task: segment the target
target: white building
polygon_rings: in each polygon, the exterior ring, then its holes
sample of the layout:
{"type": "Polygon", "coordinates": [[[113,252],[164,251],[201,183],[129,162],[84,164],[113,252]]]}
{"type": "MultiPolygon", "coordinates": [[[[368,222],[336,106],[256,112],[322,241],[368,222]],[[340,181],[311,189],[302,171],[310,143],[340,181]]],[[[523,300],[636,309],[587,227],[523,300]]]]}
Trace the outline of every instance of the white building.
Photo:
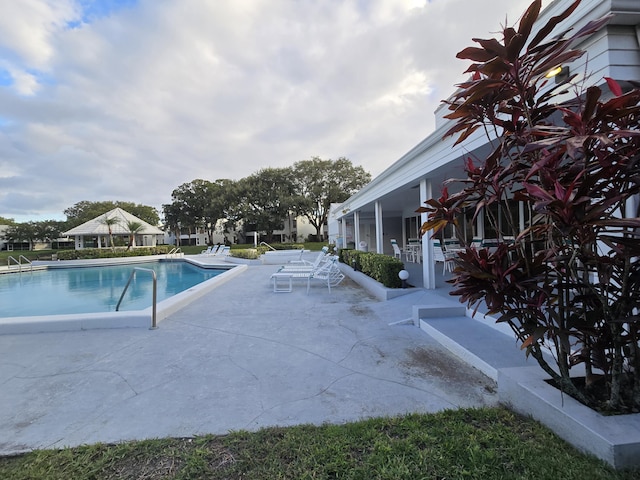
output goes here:
{"type": "Polygon", "coordinates": [[[121,238],[125,244],[132,238],[131,247],[140,246],[153,247],[157,245],[159,239],[163,240],[164,232],[118,207],[78,226],[62,234],[67,237],[74,237],[75,249],[81,249],[89,247],[102,248],[110,245],[111,238],[121,238]],[[129,228],[134,222],[141,227],[133,234],[129,228]],[[106,220],[114,221],[110,226],[106,220]]]}
{"type": "MultiPolygon", "coordinates": [[[[426,220],[426,214],[419,215],[414,211],[428,199],[439,197],[442,183],[445,179],[460,176],[463,158],[470,156],[482,157],[481,152],[488,150],[486,138],[478,131],[461,144],[454,146],[455,137],[442,138],[454,122],[442,118],[448,111],[444,105],[437,112],[437,129],[390,166],[365,187],[346,201],[331,210],[329,237],[337,239],[340,246],[357,247],[364,241],[370,251],[392,255],[391,239],[397,239],[398,243],[405,244],[418,237],[419,226],[426,220]]],[[[623,84],[629,80],[640,81],[640,0],[583,0],[575,12],[559,25],[558,34],[571,27],[576,30],[590,21],[612,13],[612,18],[603,28],[574,47],[587,51],[585,55],[567,66],[577,76],[573,82],[583,82],[585,86],[605,84],[604,77],[614,78],[623,84]]],[[[433,248],[432,242],[426,234],[421,240],[422,280],[425,288],[435,288],[433,248]]],[[[542,12],[537,25],[544,25],[549,19],[565,10],[573,2],[569,0],[556,0],[542,12]]],[[[469,235],[484,236],[483,224],[480,220],[477,224],[469,225],[469,235]]],[[[469,37],[487,38],[489,32],[468,32],[469,37]]]]}
{"type": "MultiPolygon", "coordinates": [[[[305,217],[296,217],[291,215],[283,221],[283,229],[274,231],[272,237],[273,243],[288,243],[303,242],[311,235],[315,235],[315,229],[305,217]]],[[[212,244],[257,244],[266,239],[266,232],[256,232],[252,230],[237,229],[229,232],[225,232],[224,227],[224,220],[219,220],[212,236],[212,244]]],[[[188,245],[207,246],[208,242],[208,236],[205,228],[199,228],[195,231],[190,233],[183,229],[180,236],[180,245],[188,245]]],[[[175,232],[165,232],[165,243],[175,245],[176,241],[175,232]]],[[[324,239],[327,235],[326,225],[323,229],[324,239]]]]}

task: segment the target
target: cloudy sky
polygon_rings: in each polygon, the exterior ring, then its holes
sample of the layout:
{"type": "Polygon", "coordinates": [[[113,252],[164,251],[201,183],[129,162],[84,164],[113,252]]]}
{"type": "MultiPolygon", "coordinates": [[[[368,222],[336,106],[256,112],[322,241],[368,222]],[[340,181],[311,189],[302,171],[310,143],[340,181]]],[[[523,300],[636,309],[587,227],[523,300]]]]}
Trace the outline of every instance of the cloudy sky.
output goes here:
{"type": "Polygon", "coordinates": [[[455,88],[468,64],[455,58],[456,52],[471,44],[471,37],[490,37],[506,22],[514,25],[531,1],[525,0],[0,0],[0,215],[18,221],[64,219],[63,210],[80,201],[123,200],[162,208],[178,185],[196,179],[239,179],[266,167],[283,167],[314,156],[332,160],[344,156],[376,176],[434,129],[434,110],[455,88]]]}

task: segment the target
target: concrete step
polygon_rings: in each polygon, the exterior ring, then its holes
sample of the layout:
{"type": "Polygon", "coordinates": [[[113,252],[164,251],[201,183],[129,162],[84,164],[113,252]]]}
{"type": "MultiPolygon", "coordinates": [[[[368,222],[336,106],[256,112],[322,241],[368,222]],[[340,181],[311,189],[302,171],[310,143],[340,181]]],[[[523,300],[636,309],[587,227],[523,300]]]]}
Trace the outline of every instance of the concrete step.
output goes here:
{"type": "Polygon", "coordinates": [[[465,316],[419,317],[419,327],[460,358],[477,368],[485,374],[496,381],[498,377],[498,369],[510,367],[533,366],[538,364],[533,358],[527,360],[525,353],[516,342],[515,337],[506,334],[497,329],[465,316]]]}

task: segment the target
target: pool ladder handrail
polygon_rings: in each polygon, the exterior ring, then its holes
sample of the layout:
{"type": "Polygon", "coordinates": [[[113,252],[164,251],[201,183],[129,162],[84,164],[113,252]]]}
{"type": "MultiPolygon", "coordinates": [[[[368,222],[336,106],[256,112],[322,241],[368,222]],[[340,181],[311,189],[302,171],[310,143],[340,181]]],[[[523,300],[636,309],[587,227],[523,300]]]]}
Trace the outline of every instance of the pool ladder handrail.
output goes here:
{"type": "Polygon", "coordinates": [[[118,302],[115,310],[118,311],[121,303],[126,292],[131,282],[135,276],[137,271],[144,271],[148,272],[152,274],[153,283],[152,306],[152,324],[150,329],[156,329],[157,327],[156,315],[157,283],[157,276],[155,270],[147,268],[139,267],[134,267],[131,273],[118,302]]]}
{"type": "Polygon", "coordinates": [[[181,248],[182,247],[173,247],[167,254],[167,258],[172,258],[182,253],[181,248]]]}
{"type": "Polygon", "coordinates": [[[17,261],[13,256],[8,256],[7,261],[8,267],[10,270],[11,266],[11,261],[15,262],[15,264],[19,266],[19,271],[21,274],[22,270],[22,260],[24,259],[26,263],[30,266],[30,271],[33,272],[33,266],[31,261],[24,256],[20,254],[17,261]]]}
{"type": "Polygon", "coordinates": [[[266,242],[262,241],[261,243],[260,241],[260,245],[264,245],[271,249],[271,250],[276,251],[277,249],[270,245],[266,242]]]}

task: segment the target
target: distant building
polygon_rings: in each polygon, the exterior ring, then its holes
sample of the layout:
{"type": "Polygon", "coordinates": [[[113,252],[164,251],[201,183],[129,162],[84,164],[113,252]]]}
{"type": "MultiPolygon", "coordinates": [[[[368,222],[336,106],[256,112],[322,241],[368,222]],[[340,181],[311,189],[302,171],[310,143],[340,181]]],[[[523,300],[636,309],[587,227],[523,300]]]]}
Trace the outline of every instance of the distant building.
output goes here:
{"type": "Polygon", "coordinates": [[[74,238],[75,249],[92,248],[101,248],[109,246],[111,241],[125,245],[129,245],[129,239],[134,238],[131,247],[141,246],[152,247],[158,245],[158,240],[163,244],[164,232],[160,229],[146,222],[118,207],[78,226],[62,234],[65,236],[74,238]],[[129,226],[133,221],[141,226],[134,234],[130,231],[129,226]],[[106,224],[108,220],[116,220],[110,225],[106,224]]]}
{"type": "MultiPolygon", "coordinates": [[[[226,232],[224,228],[225,220],[219,220],[213,233],[212,244],[258,244],[266,239],[266,232],[256,232],[252,225],[240,225],[237,229],[226,232]]],[[[293,243],[306,241],[311,235],[315,235],[315,229],[305,217],[297,217],[291,215],[283,221],[283,228],[273,232],[271,241],[275,243],[293,243]]],[[[201,227],[193,231],[183,228],[180,234],[180,245],[187,245],[206,246],[208,242],[208,236],[205,228],[201,227]]],[[[177,245],[175,232],[167,231],[164,235],[165,244],[177,245]]],[[[327,238],[327,227],[325,226],[322,233],[322,238],[327,238]]]]}

